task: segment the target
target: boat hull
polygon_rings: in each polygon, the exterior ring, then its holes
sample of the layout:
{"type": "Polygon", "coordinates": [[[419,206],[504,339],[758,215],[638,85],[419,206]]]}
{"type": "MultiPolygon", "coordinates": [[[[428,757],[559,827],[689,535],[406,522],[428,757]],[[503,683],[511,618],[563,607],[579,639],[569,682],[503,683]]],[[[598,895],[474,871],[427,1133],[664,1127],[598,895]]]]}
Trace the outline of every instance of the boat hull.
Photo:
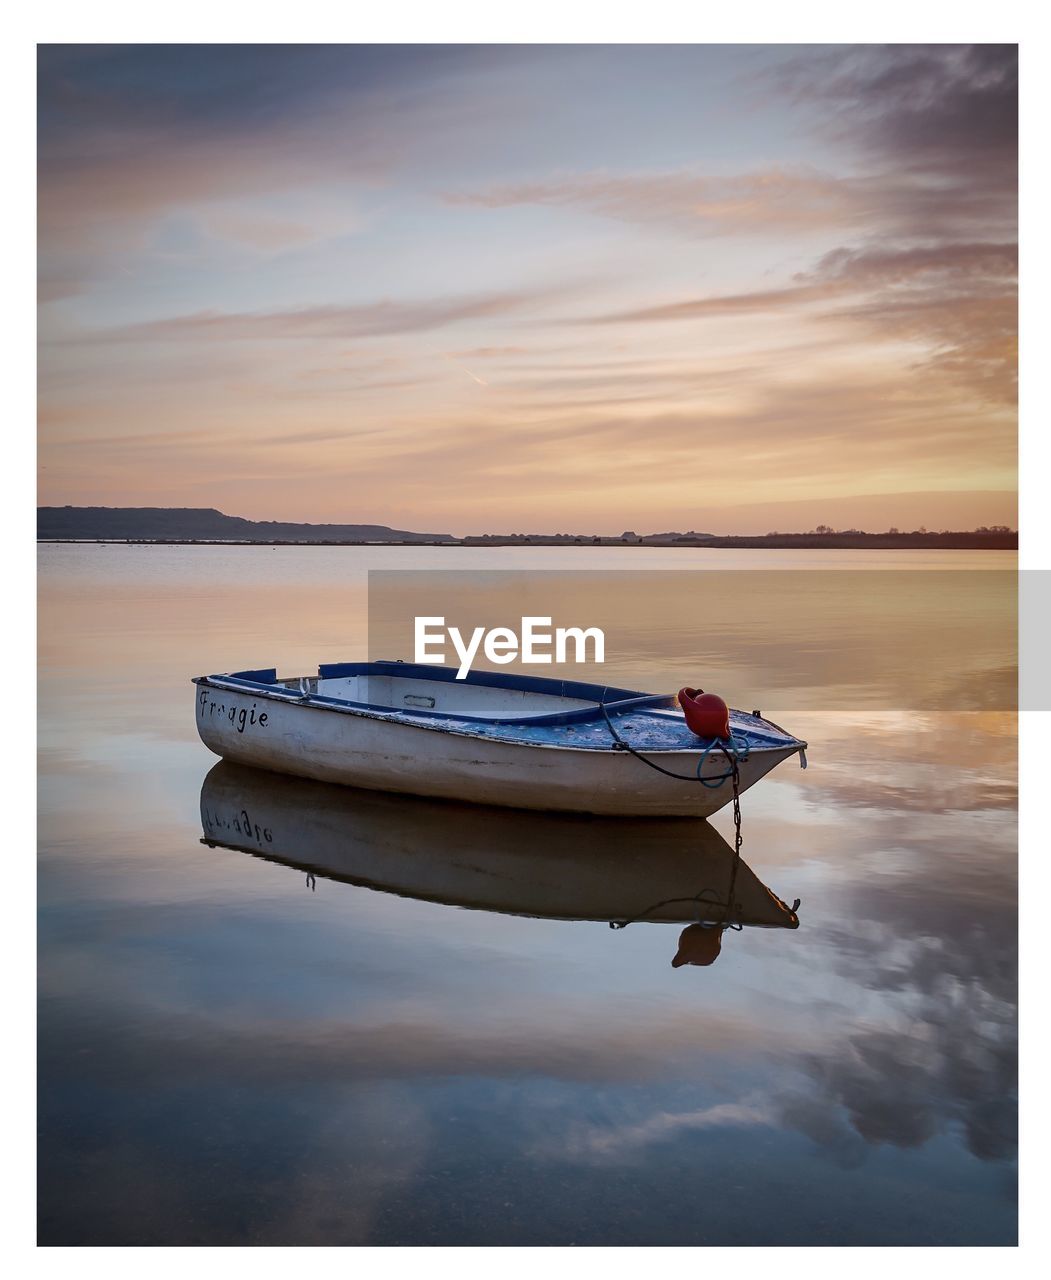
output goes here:
{"type": "MultiPolygon", "coordinates": [[[[276,772],[366,789],[525,809],[630,816],[705,817],[717,811],[733,798],[729,780],[711,787],[664,776],[627,752],[500,740],[360,711],[336,711],[305,701],[289,701],[200,681],[195,690],[197,729],[206,747],[226,760],[276,772]]],[[[740,791],[745,791],[800,748],[798,743],[752,751],[740,764],[740,791]]],[[[695,775],[700,751],[661,751],[657,757],[662,767],[681,774],[695,775]]],[[[728,770],[724,756],[712,751],[704,762],[703,775],[713,780],[728,770]]]]}

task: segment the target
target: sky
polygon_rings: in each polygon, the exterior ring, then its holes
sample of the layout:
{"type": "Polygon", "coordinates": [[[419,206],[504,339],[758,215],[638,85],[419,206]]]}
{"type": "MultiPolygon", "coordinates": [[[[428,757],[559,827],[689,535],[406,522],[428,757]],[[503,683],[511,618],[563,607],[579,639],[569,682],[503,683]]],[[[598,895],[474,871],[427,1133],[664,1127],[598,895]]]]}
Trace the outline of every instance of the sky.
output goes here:
{"type": "Polygon", "coordinates": [[[211,507],[246,518],[375,523],[442,533],[696,531],[751,533],[832,527],[957,529],[1016,522],[1017,53],[1014,46],[50,46],[39,48],[39,503],[211,507]]]}

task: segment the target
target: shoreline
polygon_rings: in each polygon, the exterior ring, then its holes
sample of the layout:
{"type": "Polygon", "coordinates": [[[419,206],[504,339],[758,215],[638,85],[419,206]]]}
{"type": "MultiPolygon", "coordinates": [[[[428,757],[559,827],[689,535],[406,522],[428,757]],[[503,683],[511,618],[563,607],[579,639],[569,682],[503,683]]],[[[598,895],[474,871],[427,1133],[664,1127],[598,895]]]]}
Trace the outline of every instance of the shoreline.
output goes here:
{"type": "Polygon", "coordinates": [[[592,547],[614,547],[646,549],[798,549],[802,550],[853,549],[889,550],[893,549],[993,550],[1018,551],[1018,534],[948,533],[944,534],[788,535],[773,537],[729,536],[703,539],[680,539],[665,542],[625,541],[619,538],[471,538],[446,541],[388,540],[327,540],[140,538],[37,538],[37,544],[68,545],[202,546],[337,547],[373,547],[514,548],[557,547],[572,549],[592,547]]]}

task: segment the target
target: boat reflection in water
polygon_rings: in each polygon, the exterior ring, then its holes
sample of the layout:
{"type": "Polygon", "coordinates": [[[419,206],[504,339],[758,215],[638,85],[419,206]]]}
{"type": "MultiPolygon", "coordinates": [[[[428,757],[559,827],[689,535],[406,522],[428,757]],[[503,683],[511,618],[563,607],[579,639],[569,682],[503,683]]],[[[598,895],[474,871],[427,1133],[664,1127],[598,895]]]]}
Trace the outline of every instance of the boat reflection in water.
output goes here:
{"type": "Polygon", "coordinates": [[[221,761],[205,778],[200,796],[203,842],[289,865],[309,874],[403,896],[458,907],[545,919],[610,922],[614,926],[636,921],[685,924],[673,965],[710,965],[719,953],[722,930],[711,926],[727,923],[727,899],[733,883],[734,925],[782,928],[798,928],[796,912],[763,885],[743,860],[734,874],[733,848],[705,820],[612,818],[490,808],[360,790],[261,771],[221,761]]]}

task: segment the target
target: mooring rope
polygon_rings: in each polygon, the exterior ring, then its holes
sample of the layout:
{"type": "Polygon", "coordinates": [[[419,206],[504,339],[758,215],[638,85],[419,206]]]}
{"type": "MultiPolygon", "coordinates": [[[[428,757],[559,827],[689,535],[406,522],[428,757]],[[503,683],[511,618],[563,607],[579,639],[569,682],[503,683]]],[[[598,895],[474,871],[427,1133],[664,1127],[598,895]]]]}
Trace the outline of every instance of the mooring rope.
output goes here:
{"type": "Polygon", "coordinates": [[[746,741],[737,740],[730,736],[728,749],[720,739],[712,738],[700,756],[695,774],[680,774],[665,768],[645,756],[622,737],[613,724],[604,701],[600,701],[599,706],[615,744],[615,748],[627,751],[643,763],[668,777],[689,782],[697,782],[711,789],[716,789],[729,778],[734,777],[739,762],[747,761],[750,749],[746,741]],[[728,772],[704,779],[701,772],[709,754],[715,748],[721,750],[729,765],[728,772]]]}

